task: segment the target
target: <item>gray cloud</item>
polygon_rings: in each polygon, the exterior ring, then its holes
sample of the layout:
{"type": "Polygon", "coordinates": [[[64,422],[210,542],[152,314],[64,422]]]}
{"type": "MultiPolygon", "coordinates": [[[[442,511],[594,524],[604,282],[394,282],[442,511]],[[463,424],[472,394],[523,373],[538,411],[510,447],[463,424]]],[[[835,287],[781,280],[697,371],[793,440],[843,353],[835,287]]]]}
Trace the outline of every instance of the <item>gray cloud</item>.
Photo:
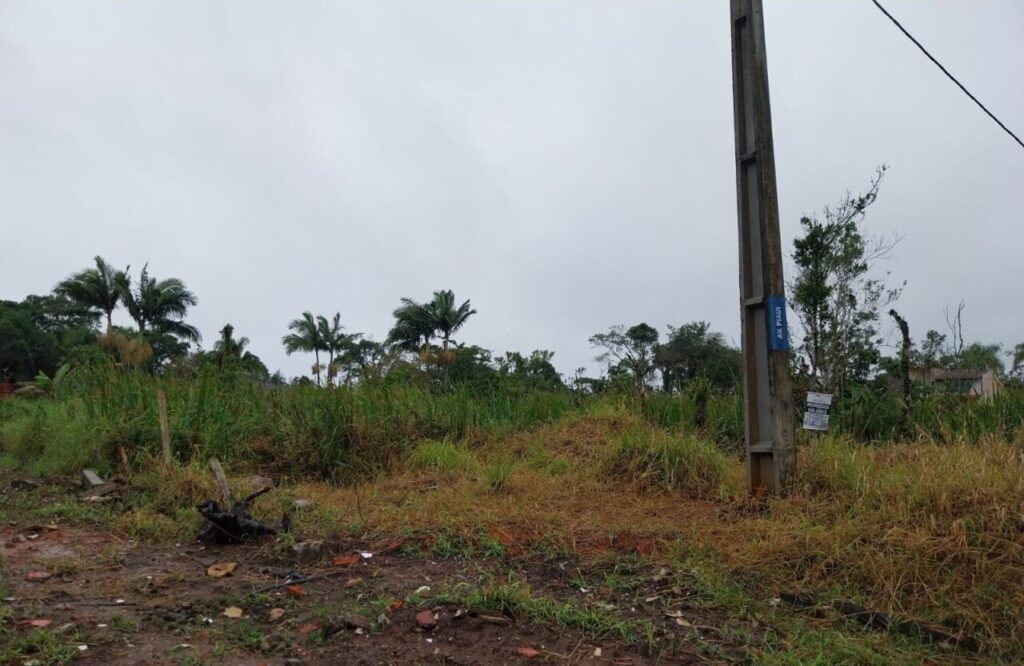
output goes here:
{"type": "MultiPolygon", "coordinates": [[[[562,371],[593,363],[586,337],[615,323],[677,324],[700,318],[738,338],[737,265],[728,10],[725,2],[367,2],[363,3],[53,2],[21,0],[0,7],[0,299],[42,292],[99,253],[117,264],[150,262],[152,273],[182,277],[201,299],[191,318],[209,340],[229,320],[269,364],[293,375],[307,370],[309,359],[285,357],[279,342],[288,321],[304,310],[341,313],[348,328],[384,337],[399,297],[427,298],[433,289],[451,288],[481,311],[462,332],[462,339],[499,351],[551,348],[562,371]]],[[[868,223],[874,232],[906,235],[886,269],[909,284],[900,303],[916,336],[943,326],[942,307],[966,298],[966,336],[1011,344],[1024,340],[1020,303],[1024,153],[975,108],[867,2],[769,2],[766,17],[783,234],[788,244],[801,217],[864,185],[879,162],[892,168],[868,223]]],[[[1023,132],[1024,6],[1014,0],[932,4],[891,0],[891,9],[1003,119],[1023,132]]]]}

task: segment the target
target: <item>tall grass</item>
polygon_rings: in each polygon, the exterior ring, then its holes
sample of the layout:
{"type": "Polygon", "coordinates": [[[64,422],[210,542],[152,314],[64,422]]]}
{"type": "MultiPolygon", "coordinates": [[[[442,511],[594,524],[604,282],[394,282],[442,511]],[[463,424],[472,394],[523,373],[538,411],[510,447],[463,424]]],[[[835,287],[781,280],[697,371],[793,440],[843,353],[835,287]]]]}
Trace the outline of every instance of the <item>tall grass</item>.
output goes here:
{"type": "MultiPolygon", "coordinates": [[[[738,396],[699,384],[682,393],[573,395],[564,391],[534,391],[457,385],[440,391],[390,383],[320,389],[309,385],[268,389],[243,377],[210,369],[189,380],[157,377],[101,365],[70,373],[49,398],[5,400],[0,408],[0,451],[39,473],[68,472],[86,464],[104,469],[114,466],[121,446],[134,458],[157,453],[159,439],[156,394],[162,388],[168,397],[173,454],[181,461],[217,456],[224,460],[247,462],[281,474],[304,475],[341,482],[376,472],[402,457],[406,448],[422,440],[473,441],[529,429],[572,415],[628,414],[659,428],[714,442],[722,451],[740,453],[743,434],[742,404],[738,396]]],[[[965,402],[951,396],[933,395],[914,402],[912,430],[920,439],[938,442],[972,441],[987,435],[1010,441],[1024,433],[1024,391],[1009,391],[990,401],[965,402]]],[[[906,430],[898,400],[861,391],[838,402],[833,416],[834,430],[859,440],[884,441],[903,436],[906,430]]]]}
{"type": "Polygon", "coordinates": [[[603,461],[602,470],[605,477],[613,479],[624,479],[648,490],[681,491],[697,496],[718,496],[721,492],[728,460],[719,449],[706,440],[682,436],[651,429],[647,430],[628,430],[612,443],[603,461]]]}
{"type": "Polygon", "coordinates": [[[493,392],[475,393],[465,386],[439,393],[409,386],[375,385],[319,389],[310,385],[267,389],[242,377],[218,372],[203,373],[189,381],[164,379],[103,366],[81,371],[62,385],[53,399],[16,400],[4,408],[5,419],[0,425],[0,448],[37,472],[71,471],[84,463],[106,469],[116,462],[118,447],[124,447],[132,458],[157,454],[159,438],[156,393],[162,388],[167,396],[173,454],[181,461],[212,456],[257,464],[285,474],[304,474],[341,482],[381,469],[401,454],[406,445],[425,439],[460,441],[484,433],[499,433],[524,429],[555,420],[573,409],[567,393],[537,392],[520,395],[493,392]]]}
{"type": "Polygon", "coordinates": [[[773,503],[771,519],[752,526],[757,536],[740,550],[739,570],[758,571],[791,586],[795,583],[816,588],[831,588],[836,595],[852,594],[896,615],[913,616],[979,633],[994,650],[1018,650],[1024,643],[1024,449],[995,437],[952,443],[906,443],[872,446],[830,436],[802,449],[797,468],[798,483],[791,500],[773,503]]]}

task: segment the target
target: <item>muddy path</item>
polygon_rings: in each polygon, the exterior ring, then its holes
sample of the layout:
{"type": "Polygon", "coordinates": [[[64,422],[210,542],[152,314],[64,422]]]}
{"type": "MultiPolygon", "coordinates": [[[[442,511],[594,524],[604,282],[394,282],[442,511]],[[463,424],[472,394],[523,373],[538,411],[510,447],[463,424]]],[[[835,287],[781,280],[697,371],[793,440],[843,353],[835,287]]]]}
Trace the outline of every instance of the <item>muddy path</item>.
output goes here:
{"type": "Polygon", "coordinates": [[[695,603],[684,572],[672,572],[642,558],[615,558],[589,562],[559,557],[438,557],[410,539],[326,544],[312,552],[297,553],[293,544],[282,540],[239,546],[203,546],[197,543],[157,544],[138,543],[98,525],[53,522],[37,525],[9,515],[0,531],[2,645],[0,661],[13,664],[79,663],[84,664],[511,664],[548,662],[582,664],[733,663],[749,660],[749,649],[761,640],[762,629],[695,603]],[[226,563],[234,570],[221,577],[210,576],[211,566],[226,563]],[[294,585],[293,578],[314,578],[294,585]]]}

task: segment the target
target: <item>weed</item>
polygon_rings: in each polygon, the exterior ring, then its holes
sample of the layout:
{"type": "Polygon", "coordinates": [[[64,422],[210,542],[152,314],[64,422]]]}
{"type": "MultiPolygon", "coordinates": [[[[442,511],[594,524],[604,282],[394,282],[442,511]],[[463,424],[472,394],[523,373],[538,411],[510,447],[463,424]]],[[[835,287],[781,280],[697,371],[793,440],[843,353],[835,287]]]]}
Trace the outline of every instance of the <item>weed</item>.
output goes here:
{"type": "Polygon", "coordinates": [[[117,529],[124,532],[134,539],[147,541],[168,542],[179,540],[194,530],[195,520],[193,512],[187,512],[183,515],[180,514],[173,518],[146,508],[136,508],[113,520],[113,526],[117,529]]]}
{"type": "Polygon", "coordinates": [[[74,659],[78,652],[77,648],[69,641],[75,637],[63,637],[45,629],[34,629],[27,633],[22,633],[5,624],[0,626],[0,664],[18,664],[33,660],[41,665],[58,664],[66,663],[74,659]]]}
{"type": "Polygon", "coordinates": [[[122,613],[115,613],[110,617],[109,625],[112,631],[124,633],[134,633],[138,628],[136,622],[122,613]]]}
{"type": "Polygon", "coordinates": [[[667,491],[685,491],[695,495],[708,496],[718,496],[724,492],[723,485],[727,463],[725,456],[712,444],[702,440],[674,435],[659,431],[645,430],[628,431],[612,444],[603,463],[603,473],[608,478],[621,478],[647,489],[667,491]]]}
{"type": "Polygon", "coordinates": [[[454,474],[467,471],[473,468],[474,462],[472,456],[469,451],[449,441],[425,440],[416,445],[410,454],[408,460],[409,466],[414,469],[439,472],[445,474],[454,474]]]}
{"type": "Polygon", "coordinates": [[[256,652],[260,650],[261,646],[262,634],[258,627],[248,618],[236,619],[226,623],[225,636],[231,643],[240,648],[252,652],[256,652]]]}
{"type": "Polygon", "coordinates": [[[528,585],[511,577],[507,581],[487,580],[481,585],[465,591],[456,591],[451,596],[467,607],[485,609],[528,621],[552,624],[560,627],[579,631],[592,638],[621,640],[629,644],[635,644],[643,640],[652,640],[648,647],[653,646],[654,631],[649,622],[638,620],[628,620],[605,608],[588,606],[570,601],[565,602],[546,596],[534,596],[528,585]]]}
{"type": "Polygon", "coordinates": [[[486,467],[484,471],[484,477],[486,484],[491,490],[498,491],[502,491],[507,487],[508,481],[515,467],[515,462],[511,457],[505,456],[500,456],[486,467]]]}
{"type": "Polygon", "coordinates": [[[61,558],[54,561],[49,567],[54,576],[69,576],[81,570],[82,563],[79,559],[65,558],[61,558]]]}

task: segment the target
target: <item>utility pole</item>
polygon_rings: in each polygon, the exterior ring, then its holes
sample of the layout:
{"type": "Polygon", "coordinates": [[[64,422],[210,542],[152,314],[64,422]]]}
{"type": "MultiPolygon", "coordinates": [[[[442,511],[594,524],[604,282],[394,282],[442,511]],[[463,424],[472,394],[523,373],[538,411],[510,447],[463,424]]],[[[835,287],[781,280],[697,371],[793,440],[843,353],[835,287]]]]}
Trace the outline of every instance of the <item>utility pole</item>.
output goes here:
{"type": "Polygon", "coordinates": [[[795,450],[793,442],[791,386],[789,372],[789,348],[783,271],[764,32],[762,0],[731,0],[733,80],[739,235],[740,290],[744,387],[744,415],[749,491],[756,494],[781,492],[788,486],[795,469],[795,450]]]}

